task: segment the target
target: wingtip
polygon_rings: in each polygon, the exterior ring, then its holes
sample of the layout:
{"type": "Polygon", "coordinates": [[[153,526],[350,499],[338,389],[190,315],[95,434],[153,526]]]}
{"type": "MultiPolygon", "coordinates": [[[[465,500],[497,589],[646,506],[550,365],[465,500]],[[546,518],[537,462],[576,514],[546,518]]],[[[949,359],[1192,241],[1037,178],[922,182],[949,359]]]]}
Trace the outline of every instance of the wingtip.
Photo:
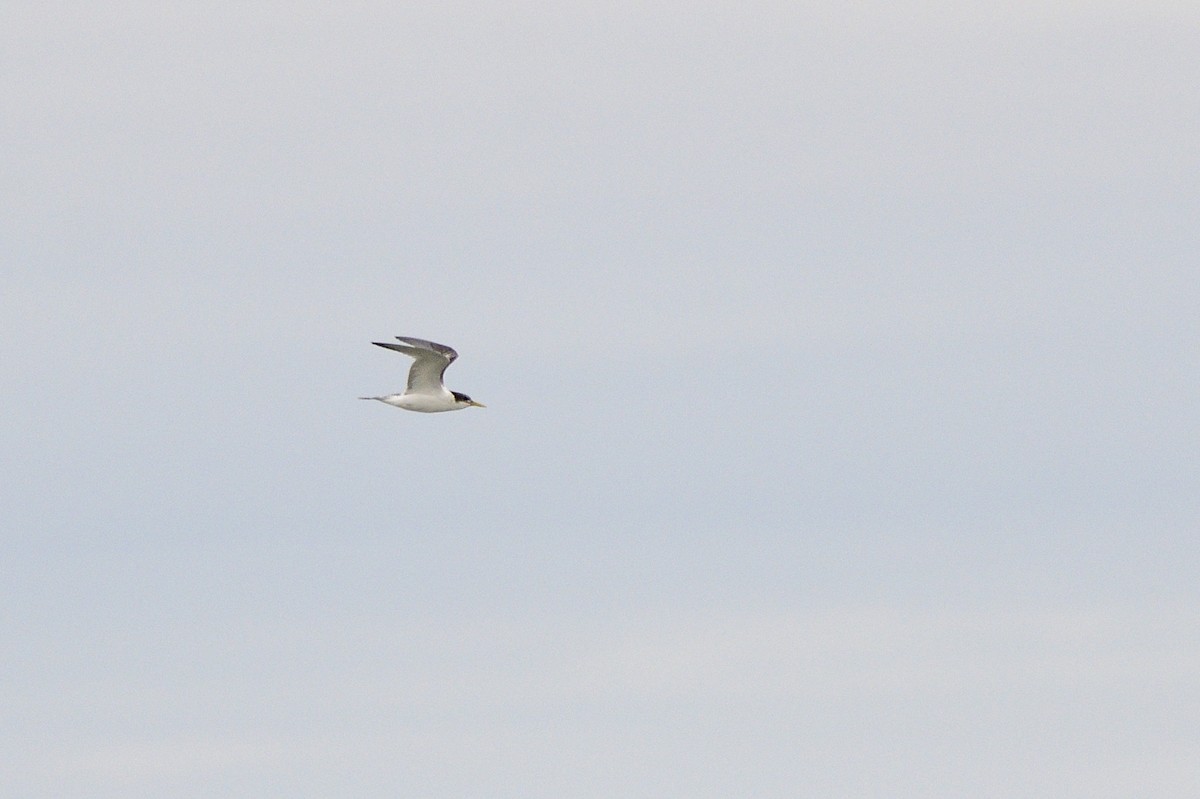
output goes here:
{"type": "Polygon", "coordinates": [[[389,342],[371,342],[376,346],[393,351],[411,355],[412,353],[411,348],[389,342]]]}

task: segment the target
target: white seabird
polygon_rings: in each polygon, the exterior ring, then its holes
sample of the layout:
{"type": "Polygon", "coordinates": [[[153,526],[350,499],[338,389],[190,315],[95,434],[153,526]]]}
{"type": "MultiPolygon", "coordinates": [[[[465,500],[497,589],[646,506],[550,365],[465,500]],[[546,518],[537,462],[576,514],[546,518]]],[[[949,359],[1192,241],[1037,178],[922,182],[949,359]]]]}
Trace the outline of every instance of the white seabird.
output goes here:
{"type": "Polygon", "coordinates": [[[457,352],[448,346],[417,338],[396,336],[404,345],[379,342],[371,342],[377,346],[403,353],[414,358],[408,377],[406,390],[402,393],[371,397],[359,397],[366,400],[377,400],[396,407],[417,412],[432,413],[456,410],[472,406],[487,407],[462,393],[448,390],[443,383],[443,375],[448,366],[457,358],[457,352]]]}

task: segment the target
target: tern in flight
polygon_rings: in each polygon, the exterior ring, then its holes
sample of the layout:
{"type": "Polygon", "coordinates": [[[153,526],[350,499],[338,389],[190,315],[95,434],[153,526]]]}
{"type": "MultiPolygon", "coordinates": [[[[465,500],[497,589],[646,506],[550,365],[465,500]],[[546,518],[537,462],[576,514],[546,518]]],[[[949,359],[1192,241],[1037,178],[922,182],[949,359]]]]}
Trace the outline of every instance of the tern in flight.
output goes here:
{"type": "Polygon", "coordinates": [[[473,406],[487,407],[460,392],[448,390],[443,383],[443,375],[447,368],[457,357],[456,351],[448,346],[417,338],[396,336],[403,344],[371,342],[378,346],[408,355],[414,359],[408,375],[407,386],[404,392],[372,397],[359,397],[368,400],[377,400],[402,409],[426,413],[433,413],[457,410],[473,406]]]}

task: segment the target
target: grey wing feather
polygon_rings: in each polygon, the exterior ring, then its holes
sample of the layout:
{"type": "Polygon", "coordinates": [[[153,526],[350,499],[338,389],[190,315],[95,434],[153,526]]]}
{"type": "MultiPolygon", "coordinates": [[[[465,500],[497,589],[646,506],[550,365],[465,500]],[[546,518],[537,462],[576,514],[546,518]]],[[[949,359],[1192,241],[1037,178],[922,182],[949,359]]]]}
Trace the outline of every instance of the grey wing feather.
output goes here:
{"type": "Polygon", "coordinates": [[[397,336],[397,340],[401,341],[420,349],[430,350],[439,354],[446,358],[448,362],[455,360],[458,356],[457,352],[448,346],[422,339],[409,337],[397,336]]]}
{"type": "Polygon", "coordinates": [[[408,355],[415,359],[408,373],[407,390],[416,393],[439,393],[443,391],[442,377],[450,363],[458,355],[450,348],[419,339],[396,337],[415,346],[407,346],[382,342],[371,342],[378,346],[408,355]]]}

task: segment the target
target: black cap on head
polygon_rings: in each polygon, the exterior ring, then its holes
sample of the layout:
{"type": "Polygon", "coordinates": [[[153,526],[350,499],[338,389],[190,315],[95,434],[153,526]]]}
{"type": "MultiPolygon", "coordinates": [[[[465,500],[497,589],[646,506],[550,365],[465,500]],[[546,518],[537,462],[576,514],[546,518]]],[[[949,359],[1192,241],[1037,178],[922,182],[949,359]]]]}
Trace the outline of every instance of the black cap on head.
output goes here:
{"type": "Polygon", "coordinates": [[[455,391],[450,392],[458,402],[470,402],[471,400],[469,396],[463,393],[455,391]]]}

